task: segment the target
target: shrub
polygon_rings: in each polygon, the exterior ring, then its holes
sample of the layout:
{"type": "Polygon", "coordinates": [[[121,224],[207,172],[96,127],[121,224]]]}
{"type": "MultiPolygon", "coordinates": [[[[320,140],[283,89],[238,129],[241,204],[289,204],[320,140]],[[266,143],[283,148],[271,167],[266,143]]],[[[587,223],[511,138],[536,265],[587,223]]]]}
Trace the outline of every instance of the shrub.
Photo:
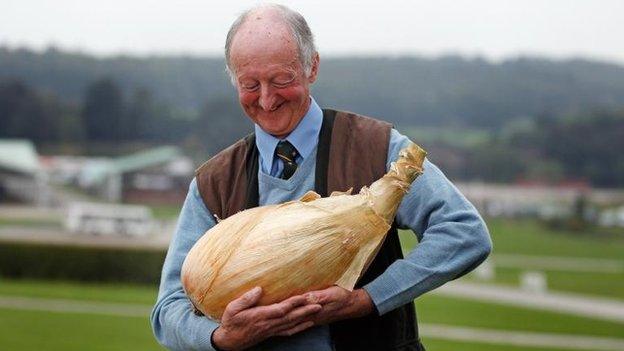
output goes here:
{"type": "Polygon", "coordinates": [[[30,278],[60,280],[129,282],[134,283],[159,283],[161,269],[166,254],[163,250],[127,248],[111,248],[67,246],[43,244],[0,242],[0,276],[16,278],[30,278]]]}

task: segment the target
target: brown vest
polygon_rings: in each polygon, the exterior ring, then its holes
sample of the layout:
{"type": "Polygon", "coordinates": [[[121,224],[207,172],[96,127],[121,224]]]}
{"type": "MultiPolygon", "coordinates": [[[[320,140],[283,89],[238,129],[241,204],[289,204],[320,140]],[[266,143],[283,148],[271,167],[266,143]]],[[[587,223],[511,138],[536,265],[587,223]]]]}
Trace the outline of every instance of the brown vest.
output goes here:
{"type": "MultiPolygon", "coordinates": [[[[386,171],[386,163],[391,127],[388,123],[346,112],[324,110],[323,123],[318,142],[315,181],[315,190],[324,197],[334,191],[344,191],[352,187],[355,194],[363,187],[370,184],[384,175],[386,171]]],[[[220,219],[226,218],[244,209],[258,206],[258,186],[257,182],[258,162],[258,153],[255,143],[255,136],[251,134],[218,154],[197,169],[196,178],[200,194],[207,208],[220,219]]],[[[337,322],[330,325],[331,336],[337,350],[424,350],[418,338],[415,312],[413,302],[380,316],[374,313],[364,317],[337,322]]],[[[403,257],[396,227],[393,225],[376,257],[355,286],[360,287],[368,283],[385,271],[386,268],[396,260],[403,257]]]]}

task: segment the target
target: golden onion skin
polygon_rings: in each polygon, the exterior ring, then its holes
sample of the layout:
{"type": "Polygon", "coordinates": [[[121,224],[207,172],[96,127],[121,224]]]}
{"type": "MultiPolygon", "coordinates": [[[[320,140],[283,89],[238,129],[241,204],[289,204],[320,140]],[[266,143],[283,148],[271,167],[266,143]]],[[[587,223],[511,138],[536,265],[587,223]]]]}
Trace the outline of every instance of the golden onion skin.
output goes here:
{"type": "Polygon", "coordinates": [[[368,188],[364,187],[359,194],[333,193],[330,197],[322,198],[314,192],[309,192],[300,199],[277,205],[262,206],[240,212],[221,221],[202,236],[189,252],[182,267],[181,278],[184,289],[194,306],[205,315],[218,320],[228,303],[254,287],[259,286],[264,289],[259,305],[265,305],[281,301],[291,296],[336,285],[351,290],[382,244],[401,200],[412,182],[422,171],[422,165],[426,153],[414,143],[400,151],[399,158],[388,173],[368,188]]]}

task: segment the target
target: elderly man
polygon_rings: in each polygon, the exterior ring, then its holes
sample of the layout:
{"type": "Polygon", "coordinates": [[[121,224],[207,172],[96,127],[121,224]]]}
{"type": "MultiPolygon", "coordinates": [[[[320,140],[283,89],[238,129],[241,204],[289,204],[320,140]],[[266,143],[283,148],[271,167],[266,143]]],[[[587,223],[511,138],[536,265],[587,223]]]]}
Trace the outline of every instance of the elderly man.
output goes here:
{"type": "Polygon", "coordinates": [[[190,186],[164,265],[158,299],[151,316],[154,333],[161,344],[175,350],[223,350],[251,348],[262,350],[424,350],[418,335],[413,300],[422,294],[466,273],[483,261],[490,252],[491,244],[486,227],[474,208],[431,162],[426,161],[424,174],[414,182],[401,204],[393,226],[377,256],[352,292],[335,286],[290,298],[274,305],[257,306],[263,290],[259,286],[229,304],[220,323],[195,314],[181,286],[180,271],[184,258],[197,239],[215,224],[214,216],[224,218],[246,208],[292,200],[312,189],[325,195],[334,190],[358,189],[383,175],[400,150],[409,140],[384,122],[340,111],[322,110],[310,95],[310,86],[315,82],[319,69],[319,59],[309,27],[301,15],[283,6],[265,5],[248,10],[236,20],[228,33],[225,49],[227,68],[236,87],[242,108],[255,124],[255,133],[227,148],[199,168],[190,186]],[[403,259],[396,228],[410,228],[417,234],[420,244],[403,259]]]}

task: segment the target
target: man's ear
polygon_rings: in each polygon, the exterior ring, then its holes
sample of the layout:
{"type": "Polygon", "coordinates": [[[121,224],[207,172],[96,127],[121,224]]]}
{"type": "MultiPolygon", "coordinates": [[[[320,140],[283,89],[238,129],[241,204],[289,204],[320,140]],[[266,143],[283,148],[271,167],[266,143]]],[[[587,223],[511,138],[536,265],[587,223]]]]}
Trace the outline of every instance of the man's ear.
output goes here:
{"type": "Polygon", "coordinates": [[[308,78],[309,84],[310,84],[314,83],[317,77],[320,62],[320,58],[318,52],[316,52],[312,61],[312,64],[310,74],[308,78]]]}

